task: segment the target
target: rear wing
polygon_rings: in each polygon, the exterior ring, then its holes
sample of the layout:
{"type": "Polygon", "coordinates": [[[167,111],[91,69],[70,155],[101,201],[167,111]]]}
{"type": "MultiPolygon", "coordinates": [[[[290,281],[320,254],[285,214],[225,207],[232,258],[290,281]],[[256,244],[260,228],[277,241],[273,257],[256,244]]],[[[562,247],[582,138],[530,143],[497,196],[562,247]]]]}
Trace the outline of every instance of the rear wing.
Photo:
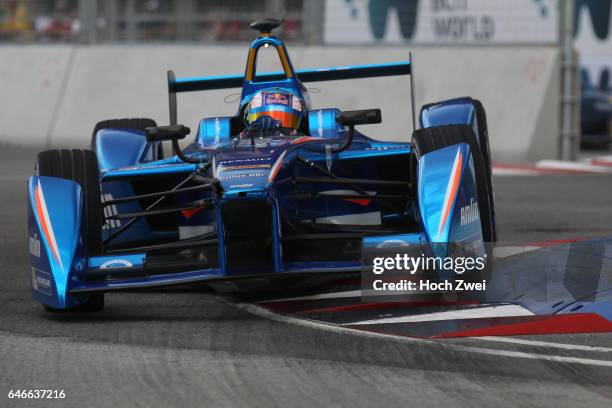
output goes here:
{"type": "MultiPolygon", "coordinates": [[[[296,70],[300,82],[315,82],[379,77],[409,75],[411,79],[411,94],[413,125],[415,125],[415,115],[412,54],[409,61],[405,61],[380,64],[347,66],[324,68],[296,70]]],[[[176,94],[183,92],[213,90],[242,87],[244,82],[244,75],[233,75],[202,77],[176,78],[174,73],[171,69],[168,73],[168,83],[170,114],[170,124],[177,124],[177,105],[176,94]]],[[[259,73],[256,78],[256,82],[264,82],[277,81],[285,79],[285,73],[281,72],[259,73]]]]}

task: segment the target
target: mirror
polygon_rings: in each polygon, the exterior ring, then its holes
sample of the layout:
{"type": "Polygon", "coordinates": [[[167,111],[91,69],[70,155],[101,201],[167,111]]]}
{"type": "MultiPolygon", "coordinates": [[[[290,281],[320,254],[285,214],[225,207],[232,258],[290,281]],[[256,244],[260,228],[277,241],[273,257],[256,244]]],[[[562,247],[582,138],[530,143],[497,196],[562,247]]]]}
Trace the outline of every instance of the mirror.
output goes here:
{"type": "Polygon", "coordinates": [[[153,127],[149,127],[145,129],[146,138],[148,142],[154,142],[172,140],[180,140],[186,137],[190,132],[190,128],[180,124],[178,125],[174,125],[153,127]]]}
{"type": "Polygon", "coordinates": [[[382,122],[381,109],[368,109],[364,110],[343,111],[336,119],[341,125],[348,126],[352,126],[366,124],[377,124],[382,122]]]}

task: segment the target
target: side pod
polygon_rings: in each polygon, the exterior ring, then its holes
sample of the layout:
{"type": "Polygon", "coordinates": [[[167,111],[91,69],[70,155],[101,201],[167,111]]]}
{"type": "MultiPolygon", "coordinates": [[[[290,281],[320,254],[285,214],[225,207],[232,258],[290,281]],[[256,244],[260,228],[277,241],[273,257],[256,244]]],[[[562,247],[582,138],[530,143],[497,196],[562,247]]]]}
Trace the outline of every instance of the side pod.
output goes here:
{"type": "Polygon", "coordinates": [[[469,145],[461,143],[425,154],[420,158],[418,170],[418,203],[424,230],[430,242],[434,243],[433,250],[436,256],[444,257],[454,255],[453,248],[449,247],[448,242],[458,243],[461,248],[480,255],[484,254],[484,246],[478,201],[474,164],[469,145]]]}
{"type": "Polygon", "coordinates": [[[195,141],[202,146],[211,147],[230,140],[232,132],[231,133],[232,125],[232,117],[213,117],[211,118],[206,118],[201,120],[198,127],[198,132],[195,141]]]}
{"type": "Polygon", "coordinates": [[[95,150],[97,157],[100,171],[106,171],[118,168],[136,165],[140,163],[144,160],[153,160],[157,158],[156,155],[157,144],[148,143],[143,132],[137,130],[125,129],[102,129],[97,132],[95,140],[95,150]]]}
{"type": "Polygon", "coordinates": [[[58,309],[63,309],[78,305],[78,299],[67,295],[72,274],[85,269],[86,261],[83,256],[82,227],[82,195],[81,188],[75,181],[52,177],[34,176],[29,179],[28,194],[28,229],[31,266],[32,293],[34,299],[47,306],[58,309]]]}

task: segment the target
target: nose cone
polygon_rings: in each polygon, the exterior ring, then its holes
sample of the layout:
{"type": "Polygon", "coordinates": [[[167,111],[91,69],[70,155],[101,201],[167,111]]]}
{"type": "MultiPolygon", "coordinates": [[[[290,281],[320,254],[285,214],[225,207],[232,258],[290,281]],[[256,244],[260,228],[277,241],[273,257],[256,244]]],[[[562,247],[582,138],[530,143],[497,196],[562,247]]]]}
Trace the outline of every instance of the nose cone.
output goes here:
{"type": "Polygon", "coordinates": [[[254,193],[259,192],[264,193],[268,183],[268,178],[273,167],[280,154],[285,150],[286,146],[277,146],[273,147],[260,147],[254,148],[246,147],[225,149],[215,153],[215,173],[223,188],[224,196],[239,196],[249,193],[254,193]]]}

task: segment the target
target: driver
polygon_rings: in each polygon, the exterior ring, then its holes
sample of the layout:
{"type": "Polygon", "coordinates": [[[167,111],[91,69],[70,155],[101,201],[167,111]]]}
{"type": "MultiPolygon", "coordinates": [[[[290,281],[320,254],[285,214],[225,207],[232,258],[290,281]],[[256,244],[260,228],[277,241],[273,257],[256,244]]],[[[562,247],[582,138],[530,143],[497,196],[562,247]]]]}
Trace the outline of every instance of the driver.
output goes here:
{"type": "Polygon", "coordinates": [[[244,116],[246,128],[244,134],[247,135],[254,131],[258,135],[264,136],[282,133],[288,135],[297,135],[304,113],[305,102],[301,98],[288,91],[281,88],[271,88],[256,92],[248,103],[244,111],[244,116]]]}

